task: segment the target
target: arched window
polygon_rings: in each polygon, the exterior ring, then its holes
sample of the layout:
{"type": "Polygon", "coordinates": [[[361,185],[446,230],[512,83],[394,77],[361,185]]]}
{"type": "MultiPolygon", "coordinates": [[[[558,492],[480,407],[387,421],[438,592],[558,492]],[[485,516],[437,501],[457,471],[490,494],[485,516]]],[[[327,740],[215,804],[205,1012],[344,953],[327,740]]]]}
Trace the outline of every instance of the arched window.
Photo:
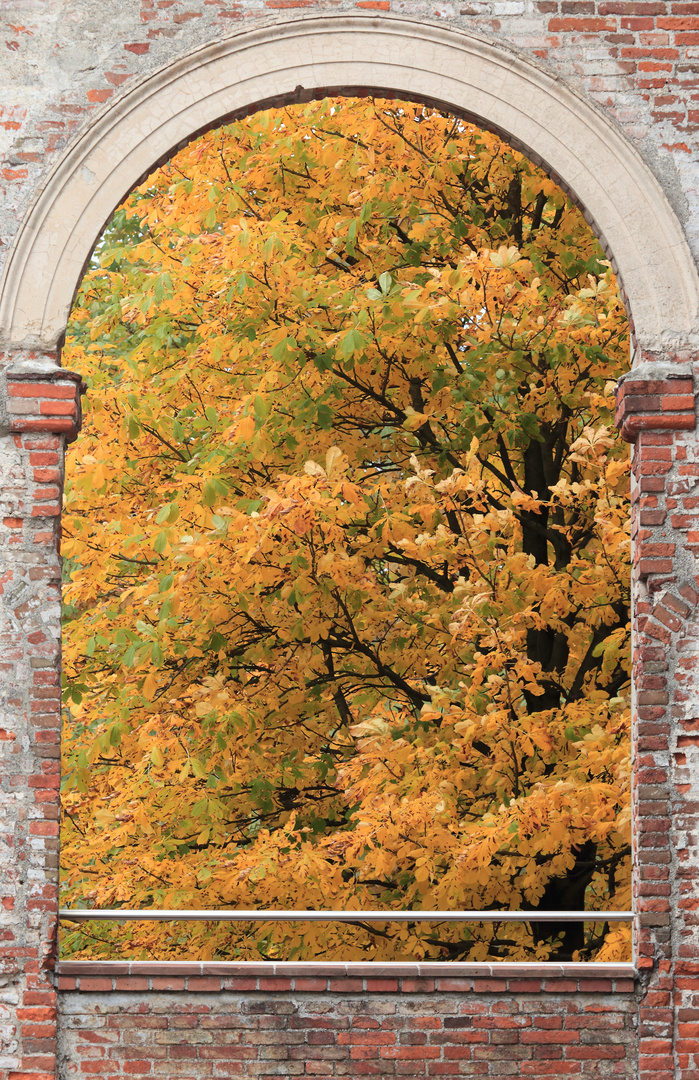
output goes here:
{"type": "Polygon", "coordinates": [[[66,730],[63,856],[66,903],[74,906],[358,911],[352,923],[207,924],[185,934],[163,924],[73,927],[63,937],[67,953],[91,958],[131,948],[135,955],[246,959],[628,959],[629,933],[596,923],[391,921],[391,912],[630,908],[628,454],[613,429],[613,384],[628,364],[628,324],[614,275],[583,215],[544,172],[496,136],[429,106],[386,100],[335,98],[252,115],[199,137],[148,178],[123,204],[100,239],[75,304],[62,361],[88,381],[86,425],[70,456],[64,513],[66,730]],[[365,910],[386,910],[385,923],[362,921],[365,910]]]}

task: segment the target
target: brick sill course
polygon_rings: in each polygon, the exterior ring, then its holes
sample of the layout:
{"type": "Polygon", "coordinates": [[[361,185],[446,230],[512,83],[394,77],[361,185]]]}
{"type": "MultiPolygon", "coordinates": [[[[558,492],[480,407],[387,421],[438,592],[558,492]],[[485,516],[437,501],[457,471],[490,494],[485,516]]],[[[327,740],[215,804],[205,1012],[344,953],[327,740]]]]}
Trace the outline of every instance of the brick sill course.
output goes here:
{"type": "Polygon", "coordinates": [[[464,963],[454,962],[411,963],[358,962],[336,963],[294,962],[240,962],[96,961],[58,961],[55,971],[58,990],[86,992],[135,991],[186,991],[220,992],[224,991],[369,993],[492,992],[545,993],[577,992],[596,993],[634,993],[636,966],[631,963],[464,963]]]}

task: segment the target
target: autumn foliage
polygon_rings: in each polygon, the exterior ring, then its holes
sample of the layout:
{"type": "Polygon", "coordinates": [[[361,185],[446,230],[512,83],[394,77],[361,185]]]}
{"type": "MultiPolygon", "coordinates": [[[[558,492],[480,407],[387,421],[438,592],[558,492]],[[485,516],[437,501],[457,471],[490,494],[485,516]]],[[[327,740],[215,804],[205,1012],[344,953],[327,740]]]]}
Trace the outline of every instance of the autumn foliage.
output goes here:
{"type": "MultiPolygon", "coordinates": [[[[611,393],[628,357],[628,326],[614,276],[580,211],[543,172],[497,137],[427,107],[349,98],[261,113],[200,136],[132,193],[105,229],[76,301],[62,363],[81,372],[89,386],[84,431],[69,453],[64,518],[66,707],[62,850],[65,904],[98,907],[329,909],[626,909],[630,903],[628,455],[613,429],[611,393]]],[[[628,930],[612,925],[361,923],[347,924],[67,926],[63,951],[83,956],[360,959],[627,958],[628,930]]]]}

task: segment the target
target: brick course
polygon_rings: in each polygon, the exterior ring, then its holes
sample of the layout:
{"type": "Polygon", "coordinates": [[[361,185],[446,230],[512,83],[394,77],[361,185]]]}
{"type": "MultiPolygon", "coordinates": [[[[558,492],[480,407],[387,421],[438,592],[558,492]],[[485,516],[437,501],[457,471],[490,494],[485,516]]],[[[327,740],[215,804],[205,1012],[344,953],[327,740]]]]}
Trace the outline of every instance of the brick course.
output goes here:
{"type": "Polygon", "coordinates": [[[597,992],[574,979],[575,991],[567,994],[539,992],[492,990],[446,992],[435,985],[433,991],[373,992],[362,981],[353,996],[344,990],[302,993],[298,987],[281,993],[192,992],[184,993],[104,992],[104,988],[61,992],[60,1074],[67,1079],[83,1077],[162,1076],[172,1080],[205,1080],[231,1076],[424,1077],[474,1076],[635,1077],[635,998],[633,992],[612,993],[608,980],[597,992]]]}

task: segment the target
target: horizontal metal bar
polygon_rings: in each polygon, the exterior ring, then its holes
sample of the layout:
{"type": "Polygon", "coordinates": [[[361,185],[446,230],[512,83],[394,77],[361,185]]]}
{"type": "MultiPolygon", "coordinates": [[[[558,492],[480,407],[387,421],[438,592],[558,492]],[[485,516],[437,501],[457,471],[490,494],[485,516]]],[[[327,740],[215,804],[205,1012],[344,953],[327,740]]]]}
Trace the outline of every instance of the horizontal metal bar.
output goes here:
{"type": "Polygon", "coordinates": [[[592,911],[459,911],[364,911],[304,910],[300,911],[248,910],[203,911],[198,910],[59,909],[59,918],[72,921],[115,920],[270,922],[285,921],[340,922],[598,922],[616,922],[633,920],[634,914],[629,911],[598,912],[592,911]]]}

